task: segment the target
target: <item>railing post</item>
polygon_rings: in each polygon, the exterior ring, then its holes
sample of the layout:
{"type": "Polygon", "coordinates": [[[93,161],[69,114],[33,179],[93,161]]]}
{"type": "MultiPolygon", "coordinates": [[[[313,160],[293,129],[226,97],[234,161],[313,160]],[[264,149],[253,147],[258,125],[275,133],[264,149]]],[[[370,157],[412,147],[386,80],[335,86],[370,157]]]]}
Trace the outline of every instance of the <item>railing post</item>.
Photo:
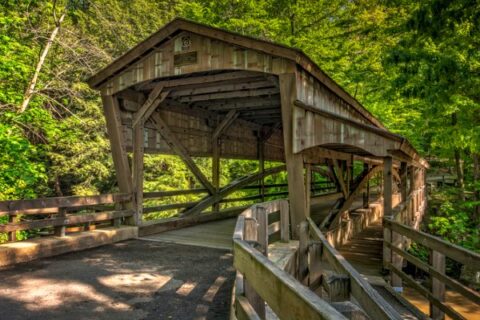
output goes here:
{"type": "Polygon", "coordinates": [[[290,234],[289,225],[290,227],[289,220],[289,205],[288,201],[285,200],[280,202],[280,222],[281,226],[280,229],[281,237],[281,241],[285,242],[289,242],[290,240],[290,234]]]}
{"type": "MultiPolygon", "coordinates": [[[[66,233],[66,227],[63,225],[61,226],[54,227],[54,235],[58,237],[64,237],[66,233]]],[[[66,208],[59,208],[59,211],[57,217],[66,217],[66,208]]]]}
{"type": "Polygon", "coordinates": [[[268,257],[268,216],[265,208],[261,206],[256,206],[254,210],[256,211],[257,227],[257,241],[259,245],[260,246],[259,251],[263,253],[263,255],[268,257]]]}
{"type": "Polygon", "coordinates": [[[307,221],[300,222],[299,231],[299,239],[298,262],[298,273],[297,278],[301,283],[305,284],[309,284],[308,271],[308,255],[309,237],[308,232],[309,234],[309,226],[307,221]]]}
{"type": "MultiPolygon", "coordinates": [[[[248,282],[248,280],[244,275],[244,288],[245,296],[248,300],[252,306],[255,311],[261,319],[265,319],[266,314],[265,311],[265,303],[262,299],[248,282]]],[[[259,224],[257,220],[257,214],[258,212],[257,207],[252,207],[252,214],[251,218],[245,220],[244,241],[258,241],[259,235],[258,228],[259,230],[259,224]]]]}
{"type": "MultiPolygon", "coordinates": [[[[15,242],[17,240],[16,235],[16,231],[10,231],[12,232],[8,232],[8,241],[11,242],[15,242]]],[[[8,221],[9,223],[13,223],[17,222],[17,215],[15,214],[10,214],[9,217],[8,221]]]]}
{"type": "MultiPolygon", "coordinates": [[[[445,256],[439,252],[432,250],[430,256],[430,262],[433,268],[440,273],[445,274],[445,256]]],[[[445,284],[438,279],[431,276],[431,289],[433,296],[439,300],[439,301],[444,302],[445,300],[445,284]]],[[[434,320],[442,320],[445,318],[445,314],[437,307],[430,303],[430,317],[434,320]]]]}

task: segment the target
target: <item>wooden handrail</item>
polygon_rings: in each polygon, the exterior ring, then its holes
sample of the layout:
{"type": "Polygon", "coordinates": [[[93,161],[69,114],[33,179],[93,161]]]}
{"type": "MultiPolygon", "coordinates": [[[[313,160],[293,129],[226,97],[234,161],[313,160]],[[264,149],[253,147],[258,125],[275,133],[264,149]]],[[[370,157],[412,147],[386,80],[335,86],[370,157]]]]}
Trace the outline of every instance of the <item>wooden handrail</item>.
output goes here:
{"type": "Polygon", "coordinates": [[[259,252],[253,248],[245,241],[238,239],[234,239],[234,265],[237,270],[242,273],[249,282],[252,287],[267,303],[272,310],[282,319],[324,319],[337,320],[346,319],[344,316],[324,300],[320,298],[307,288],[303,286],[290,275],[278,267],[259,252]]]}
{"type": "Polygon", "coordinates": [[[384,221],[384,226],[399,234],[408,238],[415,242],[441,253],[465,265],[480,265],[480,254],[451,243],[421,231],[416,230],[410,227],[386,218],[384,221]]]}
{"type": "Polygon", "coordinates": [[[132,194],[128,193],[121,193],[119,194],[106,194],[90,196],[77,196],[57,197],[26,200],[20,200],[4,201],[0,202],[0,215],[9,215],[9,222],[5,224],[0,225],[0,232],[7,233],[9,241],[16,241],[16,231],[38,229],[53,227],[55,235],[64,237],[66,226],[85,224],[106,221],[112,221],[114,225],[119,225],[122,218],[134,216],[134,211],[129,209],[118,207],[118,210],[114,210],[113,206],[103,206],[107,204],[113,204],[117,205],[128,202],[132,200],[132,194]],[[111,207],[111,211],[96,212],[85,214],[68,214],[68,211],[78,211],[79,209],[90,208],[94,211],[99,210],[99,205],[102,205],[101,211],[111,207]],[[19,221],[19,217],[26,214],[28,215],[39,214],[49,214],[46,218],[34,220],[25,220],[19,221]],[[56,215],[50,218],[51,213],[56,215]]]}
{"type": "Polygon", "coordinates": [[[466,249],[439,238],[390,219],[384,219],[384,228],[397,237],[406,238],[424,246],[431,250],[432,260],[433,265],[427,264],[404,250],[401,245],[404,241],[399,242],[387,239],[384,239],[384,246],[391,251],[391,255],[397,255],[405,259],[420,269],[430,274],[433,282],[438,284],[431,289],[427,288],[417,282],[403,271],[400,267],[389,261],[384,261],[385,266],[394,274],[398,276],[431,302],[431,312],[444,313],[455,319],[465,319],[461,314],[443,302],[444,292],[445,285],[475,303],[480,304],[480,294],[448,276],[445,273],[445,255],[465,265],[469,265],[476,266],[480,265],[480,254],[466,249]]]}
{"type": "Polygon", "coordinates": [[[331,245],[311,218],[307,218],[310,235],[314,237],[322,245],[322,251],[332,268],[338,273],[347,275],[350,280],[351,294],[358,302],[364,310],[368,310],[369,316],[373,319],[402,319],[402,316],[388,303],[383,298],[358,272],[355,268],[349,264],[341,254],[331,245]]]}
{"type": "Polygon", "coordinates": [[[34,209],[57,208],[70,208],[103,204],[107,204],[130,201],[132,198],[132,194],[126,193],[122,193],[118,194],[106,194],[90,196],[75,196],[59,197],[43,198],[28,200],[20,200],[0,201],[0,213],[7,212],[14,214],[23,213],[20,211],[34,209]]]}

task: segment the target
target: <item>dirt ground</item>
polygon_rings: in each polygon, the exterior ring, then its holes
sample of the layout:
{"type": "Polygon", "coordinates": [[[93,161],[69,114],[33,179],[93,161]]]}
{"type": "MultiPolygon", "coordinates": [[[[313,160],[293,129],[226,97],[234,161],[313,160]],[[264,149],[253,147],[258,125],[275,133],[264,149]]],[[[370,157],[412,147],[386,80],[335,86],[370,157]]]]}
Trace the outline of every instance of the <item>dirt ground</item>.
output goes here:
{"type": "Polygon", "coordinates": [[[82,319],[134,320],[147,319],[228,319],[234,272],[232,265],[232,256],[230,252],[222,250],[135,240],[131,240],[94,249],[78,252],[18,265],[0,271],[0,320],[67,319],[71,320],[82,319]]]}

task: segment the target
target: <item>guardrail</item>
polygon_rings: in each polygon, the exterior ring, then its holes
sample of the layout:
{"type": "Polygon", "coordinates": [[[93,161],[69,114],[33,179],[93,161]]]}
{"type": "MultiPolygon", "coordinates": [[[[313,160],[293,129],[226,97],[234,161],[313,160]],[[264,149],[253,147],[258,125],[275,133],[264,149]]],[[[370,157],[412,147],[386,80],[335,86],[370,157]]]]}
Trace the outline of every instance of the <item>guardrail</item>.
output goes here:
{"type": "MultiPolygon", "coordinates": [[[[240,188],[237,190],[258,190],[258,194],[249,195],[241,197],[228,197],[217,202],[221,204],[260,200],[262,201],[280,197],[285,199],[288,195],[288,191],[286,189],[289,184],[280,184],[248,185],[240,188]],[[264,192],[270,189],[283,189],[285,190],[270,192],[264,192]]],[[[207,195],[208,190],[204,188],[196,188],[198,189],[165,191],[155,192],[143,192],[143,199],[148,201],[157,199],[159,200],[182,195],[207,195]]],[[[143,213],[146,214],[156,212],[160,212],[177,209],[183,209],[192,207],[199,203],[201,200],[196,201],[180,202],[170,202],[167,204],[148,206],[143,206],[143,213]]],[[[311,187],[312,197],[321,195],[328,191],[337,190],[333,182],[325,181],[312,183],[311,187]]]]}
{"type": "Polygon", "coordinates": [[[393,273],[415,290],[425,297],[430,301],[430,315],[435,319],[444,319],[444,313],[453,319],[466,319],[452,308],[444,303],[445,291],[446,286],[462,295],[464,298],[468,299],[477,304],[480,304],[480,297],[479,293],[471,289],[445,274],[445,256],[465,265],[476,266],[480,266],[480,255],[474,252],[465,249],[423,232],[418,231],[413,228],[392,220],[384,219],[384,227],[389,230],[392,235],[397,235],[392,239],[384,239],[385,246],[391,251],[392,257],[391,261],[385,261],[385,266],[393,273]],[[397,263],[401,258],[405,259],[431,276],[431,288],[428,288],[418,283],[410,276],[402,271],[401,264],[397,263]],[[425,262],[407,252],[404,248],[405,239],[417,243],[430,249],[430,263],[425,262]]]}
{"type": "Polygon", "coordinates": [[[362,309],[366,311],[371,319],[402,319],[401,315],[363,278],[328,241],[324,235],[311,218],[307,218],[307,220],[301,223],[299,232],[300,238],[300,242],[298,254],[298,279],[312,290],[316,290],[322,287],[328,294],[331,300],[336,301],[346,301],[353,297],[358,303],[362,309]],[[326,271],[331,268],[330,272],[326,271]]]}
{"type": "Polygon", "coordinates": [[[277,233],[281,234],[280,241],[289,241],[288,202],[285,200],[277,200],[272,202],[257,204],[244,211],[238,218],[234,233],[233,242],[234,265],[237,270],[237,275],[235,283],[234,301],[235,315],[238,320],[251,319],[265,319],[265,302],[274,313],[281,319],[347,319],[329,304],[300,283],[293,277],[270,261],[267,257],[269,240],[277,233]],[[268,219],[277,213],[279,213],[279,220],[272,223],[268,219]]]}
{"type": "Polygon", "coordinates": [[[132,201],[132,194],[102,194],[104,195],[57,197],[28,200],[22,200],[4,201],[0,202],[0,216],[9,216],[8,223],[0,225],[0,233],[8,233],[8,241],[17,241],[16,232],[24,230],[40,229],[47,230],[48,234],[52,233],[57,236],[64,236],[66,232],[66,227],[79,226],[69,231],[77,231],[85,229],[91,230],[96,228],[95,224],[107,222],[116,226],[120,225],[122,218],[133,216],[134,211],[126,208],[125,203],[132,201]]]}

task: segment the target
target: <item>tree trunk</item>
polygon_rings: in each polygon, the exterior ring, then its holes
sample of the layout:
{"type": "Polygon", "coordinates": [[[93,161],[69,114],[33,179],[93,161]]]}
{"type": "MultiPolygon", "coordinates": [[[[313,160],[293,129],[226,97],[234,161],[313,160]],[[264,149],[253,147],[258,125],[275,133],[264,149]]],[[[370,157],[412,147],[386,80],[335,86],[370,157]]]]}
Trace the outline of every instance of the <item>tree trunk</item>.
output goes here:
{"type": "MultiPolygon", "coordinates": [[[[473,153],[473,171],[474,187],[474,191],[475,201],[480,201],[480,185],[479,187],[480,179],[480,154],[478,153],[473,153]]],[[[480,204],[477,204],[474,209],[474,220],[476,225],[480,227],[480,204]]]]}
{"type": "Polygon", "coordinates": [[[38,62],[33,76],[25,92],[23,101],[19,112],[22,113],[26,110],[31,99],[32,98],[39,75],[45,61],[47,55],[56,36],[57,36],[60,26],[63,21],[65,17],[65,12],[56,23],[56,27],[53,30],[42,52],[38,62]]]}
{"type": "Polygon", "coordinates": [[[464,181],[463,164],[461,160],[460,153],[459,149],[455,148],[454,153],[456,169],[457,177],[457,184],[459,188],[459,195],[461,200],[464,201],[465,199],[465,190],[464,181]]]}
{"type": "MultiPolygon", "coordinates": [[[[463,165],[461,160],[460,151],[461,150],[456,147],[454,147],[454,154],[457,178],[457,185],[459,188],[459,195],[461,200],[464,201],[465,199],[465,193],[464,178],[463,165]]],[[[456,127],[457,123],[457,114],[456,112],[452,114],[452,126],[456,127]]]]}

